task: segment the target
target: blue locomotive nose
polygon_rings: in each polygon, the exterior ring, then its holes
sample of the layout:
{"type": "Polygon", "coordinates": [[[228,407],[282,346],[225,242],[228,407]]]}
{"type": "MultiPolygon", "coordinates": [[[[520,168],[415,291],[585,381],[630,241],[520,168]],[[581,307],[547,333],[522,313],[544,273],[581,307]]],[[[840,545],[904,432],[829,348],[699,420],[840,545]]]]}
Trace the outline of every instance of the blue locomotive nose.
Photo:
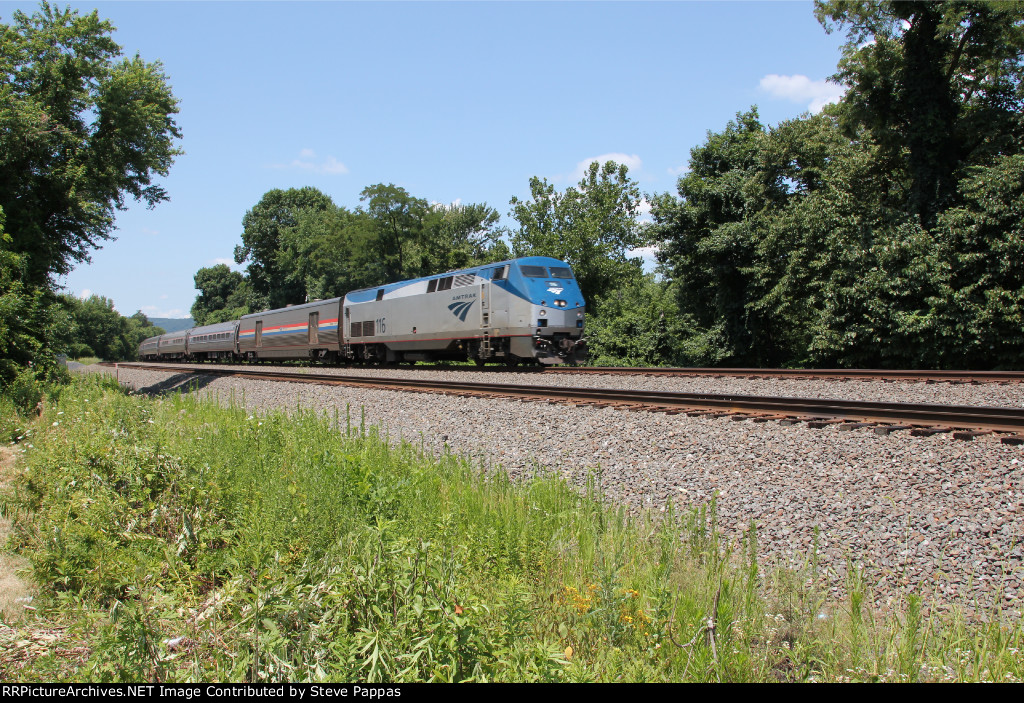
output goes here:
{"type": "Polygon", "coordinates": [[[510,283],[518,289],[526,300],[543,308],[567,310],[576,310],[584,307],[584,299],[570,267],[563,262],[549,257],[528,257],[518,260],[510,277],[510,283]]]}

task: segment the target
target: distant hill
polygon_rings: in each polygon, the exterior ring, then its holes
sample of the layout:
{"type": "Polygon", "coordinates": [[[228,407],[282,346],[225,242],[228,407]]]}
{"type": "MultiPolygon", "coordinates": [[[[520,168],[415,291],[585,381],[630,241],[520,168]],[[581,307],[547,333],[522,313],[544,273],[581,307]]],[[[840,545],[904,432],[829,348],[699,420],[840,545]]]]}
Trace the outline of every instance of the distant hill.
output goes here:
{"type": "Polygon", "coordinates": [[[194,320],[191,318],[158,318],[150,317],[149,320],[152,325],[163,328],[168,333],[184,330],[194,326],[194,320]]]}

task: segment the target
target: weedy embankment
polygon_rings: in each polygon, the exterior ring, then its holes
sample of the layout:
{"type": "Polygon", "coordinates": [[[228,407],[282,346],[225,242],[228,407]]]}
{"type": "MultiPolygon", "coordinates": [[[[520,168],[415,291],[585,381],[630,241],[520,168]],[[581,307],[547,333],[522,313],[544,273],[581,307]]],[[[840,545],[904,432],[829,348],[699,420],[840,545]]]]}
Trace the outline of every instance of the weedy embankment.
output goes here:
{"type": "Polygon", "coordinates": [[[66,627],[53,646],[28,656],[0,656],[0,676],[6,680],[175,681],[204,680],[530,681],[1019,680],[1024,676],[1020,624],[971,627],[958,618],[925,617],[917,600],[898,615],[879,619],[864,610],[865,590],[853,583],[849,603],[827,603],[800,577],[766,590],[757,566],[755,541],[731,549],[717,540],[713,506],[663,520],[627,519],[623,511],[604,504],[595,488],[581,496],[553,477],[515,485],[499,470],[485,470],[455,456],[429,457],[408,443],[396,449],[342,411],[328,416],[305,410],[260,416],[183,396],[150,399],[128,396],[108,379],[91,375],[68,386],[14,446],[23,455],[0,505],[13,526],[8,549],[29,559],[40,594],[29,617],[7,630],[28,635],[42,628],[66,627]]]}

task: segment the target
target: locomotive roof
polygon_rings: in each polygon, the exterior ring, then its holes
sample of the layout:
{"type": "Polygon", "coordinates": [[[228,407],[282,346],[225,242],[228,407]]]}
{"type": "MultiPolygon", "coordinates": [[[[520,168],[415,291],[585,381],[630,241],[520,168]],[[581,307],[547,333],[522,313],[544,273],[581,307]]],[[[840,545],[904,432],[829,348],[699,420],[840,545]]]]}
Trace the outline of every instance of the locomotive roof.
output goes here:
{"type": "Polygon", "coordinates": [[[510,264],[522,264],[549,265],[556,264],[564,266],[569,266],[565,262],[555,258],[546,256],[530,256],[488,263],[426,276],[357,289],[349,291],[346,295],[359,292],[375,290],[392,286],[405,285],[419,281],[443,278],[449,276],[463,274],[510,264]]]}

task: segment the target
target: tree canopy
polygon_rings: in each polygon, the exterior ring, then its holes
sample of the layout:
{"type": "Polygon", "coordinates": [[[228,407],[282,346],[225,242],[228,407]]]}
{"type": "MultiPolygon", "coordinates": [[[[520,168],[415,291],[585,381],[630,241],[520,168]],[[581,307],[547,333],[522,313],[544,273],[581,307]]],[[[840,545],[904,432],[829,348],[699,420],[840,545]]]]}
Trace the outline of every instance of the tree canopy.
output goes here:
{"type": "Polygon", "coordinates": [[[226,264],[218,264],[212,267],[202,268],[194,275],[195,287],[200,293],[191,309],[191,316],[197,326],[199,326],[236,319],[249,312],[248,303],[249,285],[241,273],[231,271],[226,264]]]}
{"type": "Polygon", "coordinates": [[[69,315],[69,325],[66,331],[68,352],[73,357],[94,356],[111,361],[137,359],[138,345],[146,338],[162,334],[164,330],[151,324],[147,317],[140,311],[127,318],[116,311],[113,301],[105,297],[93,295],[85,299],[79,299],[69,295],[64,295],[59,298],[69,315]]]}
{"type": "Polygon", "coordinates": [[[848,40],[835,79],[847,86],[845,98],[821,112],[767,128],[751,108],[691,152],[690,171],[679,180],[677,196],[665,194],[654,199],[652,230],[667,283],[674,287],[681,314],[694,321],[684,345],[699,354],[694,361],[732,364],[939,367],[1022,366],[1021,326],[1024,283],[1012,262],[1020,250],[1021,160],[1024,144],[1021,117],[1024,8],[1013,3],[929,2],[837,2],[817,2],[816,12],[826,28],[845,28],[848,40]]]}
{"type": "Polygon", "coordinates": [[[140,56],[122,57],[121,48],[111,38],[113,27],[93,12],[84,16],[70,9],[59,10],[45,1],[32,16],[15,10],[12,25],[0,25],[0,204],[6,215],[6,227],[11,237],[10,250],[25,257],[25,283],[32,286],[47,285],[50,276],[67,274],[74,264],[88,260],[90,251],[112,236],[115,211],[124,208],[127,196],[153,206],[169,197],[153,177],[166,175],[178,151],[174,141],[182,136],[173,117],[179,110],[160,62],[145,62],[140,56]]]}

